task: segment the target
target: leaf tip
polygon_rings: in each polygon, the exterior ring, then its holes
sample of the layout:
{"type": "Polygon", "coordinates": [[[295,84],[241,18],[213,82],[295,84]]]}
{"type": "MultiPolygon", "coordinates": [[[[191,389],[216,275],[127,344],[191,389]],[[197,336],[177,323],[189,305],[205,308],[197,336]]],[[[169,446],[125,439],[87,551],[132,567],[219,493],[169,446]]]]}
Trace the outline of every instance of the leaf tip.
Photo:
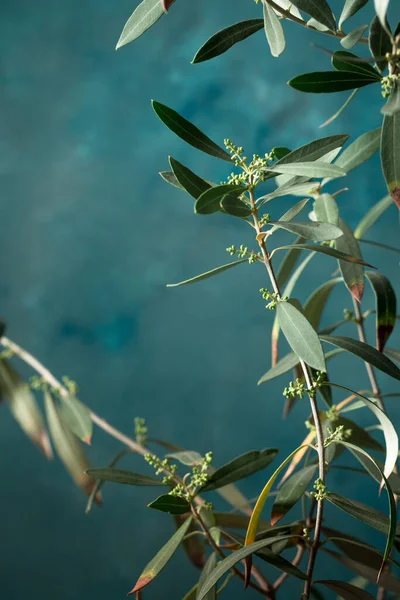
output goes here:
{"type": "Polygon", "coordinates": [[[357,302],[361,302],[363,295],[364,291],[364,287],[365,287],[363,283],[355,283],[357,284],[353,284],[350,288],[350,292],[357,302]]]}
{"type": "Polygon", "coordinates": [[[150,575],[146,575],[140,577],[132,590],[127,594],[128,596],[133,594],[139,591],[149,584],[152,580],[153,579],[150,575]]]}
{"type": "Polygon", "coordinates": [[[46,431],[43,431],[39,439],[38,440],[38,445],[40,449],[43,453],[47,460],[52,460],[54,457],[52,448],[49,437],[48,436],[46,431]]]}
{"type": "Polygon", "coordinates": [[[380,325],[377,329],[377,348],[379,352],[383,352],[387,342],[394,328],[393,325],[380,325]]]}
{"type": "Polygon", "coordinates": [[[391,196],[397,207],[400,209],[400,189],[397,185],[391,192],[391,196]]]}
{"type": "Polygon", "coordinates": [[[273,512],[271,515],[270,523],[273,528],[276,524],[276,523],[280,521],[280,519],[285,515],[278,513],[280,512],[273,512]]]}
{"type": "Polygon", "coordinates": [[[245,558],[245,563],[244,584],[244,588],[247,589],[250,583],[251,574],[252,568],[252,557],[251,555],[245,558]]]}

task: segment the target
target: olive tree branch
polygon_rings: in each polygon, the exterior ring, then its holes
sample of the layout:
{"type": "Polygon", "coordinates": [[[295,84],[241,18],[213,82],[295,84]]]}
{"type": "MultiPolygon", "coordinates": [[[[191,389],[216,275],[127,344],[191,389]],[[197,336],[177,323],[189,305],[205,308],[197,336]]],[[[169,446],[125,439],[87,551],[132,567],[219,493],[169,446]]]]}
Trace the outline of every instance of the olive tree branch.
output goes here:
{"type": "MultiPolygon", "coordinates": [[[[323,484],[325,481],[325,451],[323,431],[317,404],[316,395],[311,392],[313,386],[309,371],[305,361],[299,360],[309,392],[309,398],[316,431],[318,458],[319,479],[323,484]]],[[[281,298],[281,294],[266,245],[265,238],[262,234],[258,216],[258,211],[256,207],[256,201],[253,189],[250,188],[249,193],[250,199],[250,203],[252,210],[254,227],[265,266],[275,293],[281,298]]],[[[307,572],[307,580],[304,587],[304,598],[308,600],[310,594],[312,577],[319,546],[322,526],[324,500],[319,500],[317,504],[317,510],[313,542],[310,551],[307,572]]]]}
{"type": "MultiPolygon", "coordinates": [[[[340,30],[332,31],[328,30],[324,31],[319,30],[315,27],[311,26],[305,21],[294,15],[288,10],[283,8],[274,2],[274,0],[266,0],[270,6],[274,9],[280,14],[287,19],[300,25],[312,31],[328,35],[332,37],[343,39],[347,34],[340,30]]],[[[362,37],[357,41],[360,43],[365,44],[369,43],[367,38],[362,37]]]]}
{"type": "MultiPolygon", "coordinates": [[[[8,338],[4,336],[0,339],[0,343],[18,357],[40,375],[43,380],[62,397],[66,397],[70,395],[69,391],[37,358],[8,338]]],[[[94,412],[88,407],[90,417],[97,426],[135,452],[144,456],[152,452],[143,446],[124,434],[94,412]]]]}

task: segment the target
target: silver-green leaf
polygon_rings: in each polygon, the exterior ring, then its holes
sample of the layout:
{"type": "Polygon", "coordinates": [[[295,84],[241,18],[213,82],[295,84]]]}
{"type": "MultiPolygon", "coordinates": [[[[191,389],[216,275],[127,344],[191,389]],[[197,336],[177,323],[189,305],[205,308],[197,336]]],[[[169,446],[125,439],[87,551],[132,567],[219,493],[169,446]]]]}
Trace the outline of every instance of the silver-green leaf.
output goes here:
{"type": "Polygon", "coordinates": [[[116,46],[116,50],[126,45],[135,40],[139,37],[160,19],[164,12],[162,4],[162,0],[143,0],[135,10],[126,23],[116,46]]]}
{"type": "Polygon", "coordinates": [[[300,359],[310,366],[320,371],[326,371],[324,354],[319,340],[318,335],[303,313],[298,310],[290,301],[285,302],[279,302],[277,306],[277,312],[279,324],[290,346],[300,359]]]}

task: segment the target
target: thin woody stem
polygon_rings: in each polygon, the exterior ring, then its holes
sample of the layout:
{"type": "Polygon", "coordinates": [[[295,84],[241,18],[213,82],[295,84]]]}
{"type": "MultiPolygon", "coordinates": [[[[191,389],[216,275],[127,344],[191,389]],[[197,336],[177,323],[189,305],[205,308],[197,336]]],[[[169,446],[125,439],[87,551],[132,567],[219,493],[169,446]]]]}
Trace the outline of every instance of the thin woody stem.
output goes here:
{"type": "MultiPolygon", "coordinates": [[[[321,31],[312,26],[308,25],[308,23],[292,14],[289,10],[283,8],[274,2],[274,0],[267,0],[269,5],[273,8],[280,14],[287,19],[292,21],[310,30],[330,36],[342,39],[342,38],[346,37],[347,34],[340,30],[332,31],[329,30],[325,31],[321,31]]],[[[357,42],[364,44],[368,44],[368,38],[360,38],[357,42]]]]}
{"type": "MultiPolygon", "coordinates": [[[[3,346],[9,349],[17,356],[41,376],[41,378],[63,398],[71,394],[68,390],[40,361],[27,351],[8,338],[3,336],[0,341],[3,346]]],[[[97,426],[135,452],[144,456],[151,452],[143,446],[121,432],[106,421],[88,407],[90,417],[97,426]]]]}
{"type": "MultiPolygon", "coordinates": [[[[262,234],[259,222],[254,192],[251,188],[249,192],[250,198],[250,203],[253,213],[253,219],[256,235],[265,266],[275,293],[281,298],[281,294],[268,251],[266,247],[265,238],[262,234]]],[[[308,599],[310,595],[312,577],[319,546],[322,526],[324,501],[320,500],[317,504],[317,510],[313,542],[310,551],[307,572],[307,579],[305,583],[303,598],[308,599]]],[[[323,431],[318,409],[315,393],[309,392],[309,398],[316,431],[318,457],[319,479],[323,484],[325,481],[325,451],[323,431]]],[[[312,381],[306,363],[301,360],[300,363],[308,389],[311,391],[313,387],[312,381]]]]}

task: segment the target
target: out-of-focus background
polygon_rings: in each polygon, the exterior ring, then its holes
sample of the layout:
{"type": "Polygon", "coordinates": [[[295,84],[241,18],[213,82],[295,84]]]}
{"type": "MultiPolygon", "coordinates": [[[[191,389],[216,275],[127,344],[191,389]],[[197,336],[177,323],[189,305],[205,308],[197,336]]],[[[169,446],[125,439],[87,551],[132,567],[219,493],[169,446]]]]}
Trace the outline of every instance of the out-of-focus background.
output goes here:
{"type": "MultiPolygon", "coordinates": [[[[285,86],[288,79],[301,72],[329,69],[329,56],[309,44],[313,41],[333,49],[339,44],[286,22],[287,48],[280,60],[272,58],[262,31],[208,64],[190,65],[196,51],[212,33],[239,20],[260,16],[261,8],[250,1],[178,2],[160,22],[132,45],[115,52],[115,43],[137,1],[73,0],[62,2],[17,0],[1,3],[0,45],[2,92],[0,97],[1,251],[0,313],[8,323],[8,335],[40,358],[57,376],[68,375],[79,383],[81,399],[126,433],[132,434],[134,416],[146,417],[150,434],[202,452],[213,449],[217,465],[248,449],[280,446],[282,460],[306,434],[302,424],[309,414],[306,402],[298,404],[290,418],[282,424],[283,391],[288,376],[257,388],[256,381],[270,364],[269,330],[273,321],[257,291],[267,283],[263,269],[246,265],[198,285],[167,290],[166,283],[179,281],[229,261],[226,246],[252,243],[251,232],[241,221],[218,214],[207,217],[193,214],[193,202],[187,195],[163,182],[157,173],[167,168],[170,154],[204,177],[218,181],[228,176],[227,165],[190,148],[165,128],[151,110],[151,97],[174,108],[219,142],[228,137],[251,153],[264,153],[278,145],[293,148],[321,136],[345,132],[356,136],[381,124],[379,85],[362,90],[340,119],[324,130],[318,128],[343,102],[347,94],[318,96],[299,93],[285,86]]],[[[3,598],[119,600],[130,590],[142,568],[173,531],[170,517],[145,508],[154,495],[151,490],[109,485],[104,489],[105,507],[84,516],[85,501],[57,460],[47,464],[2,406],[0,417],[0,453],[1,507],[0,576],[3,598]]],[[[345,179],[350,191],[338,198],[343,217],[352,225],[386,193],[378,156],[345,179]]],[[[180,552],[143,597],[179,600],[198,576],[180,552]]],[[[347,493],[385,510],[385,499],[377,499],[377,487],[366,479],[339,471],[329,478],[330,490],[346,484],[347,493]]],[[[333,361],[331,378],[351,387],[368,385],[362,363],[349,357],[333,361]]],[[[305,273],[296,295],[303,300],[336,266],[332,259],[316,258],[305,273]]],[[[89,454],[95,466],[104,466],[121,446],[97,430],[89,454]]],[[[394,244],[398,241],[398,215],[394,206],[379,222],[369,237],[394,244]]],[[[365,257],[397,283],[398,256],[364,246],[365,257]]],[[[383,548],[384,537],[328,509],[327,515],[383,548]]],[[[344,288],[334,291],[324,323],[342,318],[342,306],[352,307],[344,288]]],[[[240,487],[251,497],[260,492],[267,473],[259,473],[240,487]]],[[[270,203],[272,218],[277,218],[294,202],[292,197],[270,203]]],[[[372,18],[368,8],[347,24],[347,30],[372,18]]],[[[122,465],[147,472],[140,458],[133,457],[122,465]]],[[[299,582],[293,582],[282,597],[299,597],[299,582]]],[[[332,575],[324,558],[318,562],[320,576],[332,575]]],[[[242,598],[240,585],[231,583],[230,599],[242,598]]],[[[393,392],[397,385],[380,377],[384,390],[393,392]]],[[[372,423],[370,416],[359,410],[360,423],[372,423]]],[[[392,399],[391,414],[398,424],[399,411],[392,399]]],[[[335,568],[335,574],[349,579],[351,573],[335,568]]],[[[372,303],[372,293],[366,290],[365,307],[372,303]]],[[[394,334],[392,348],[400,338],[394,334]]]]}

